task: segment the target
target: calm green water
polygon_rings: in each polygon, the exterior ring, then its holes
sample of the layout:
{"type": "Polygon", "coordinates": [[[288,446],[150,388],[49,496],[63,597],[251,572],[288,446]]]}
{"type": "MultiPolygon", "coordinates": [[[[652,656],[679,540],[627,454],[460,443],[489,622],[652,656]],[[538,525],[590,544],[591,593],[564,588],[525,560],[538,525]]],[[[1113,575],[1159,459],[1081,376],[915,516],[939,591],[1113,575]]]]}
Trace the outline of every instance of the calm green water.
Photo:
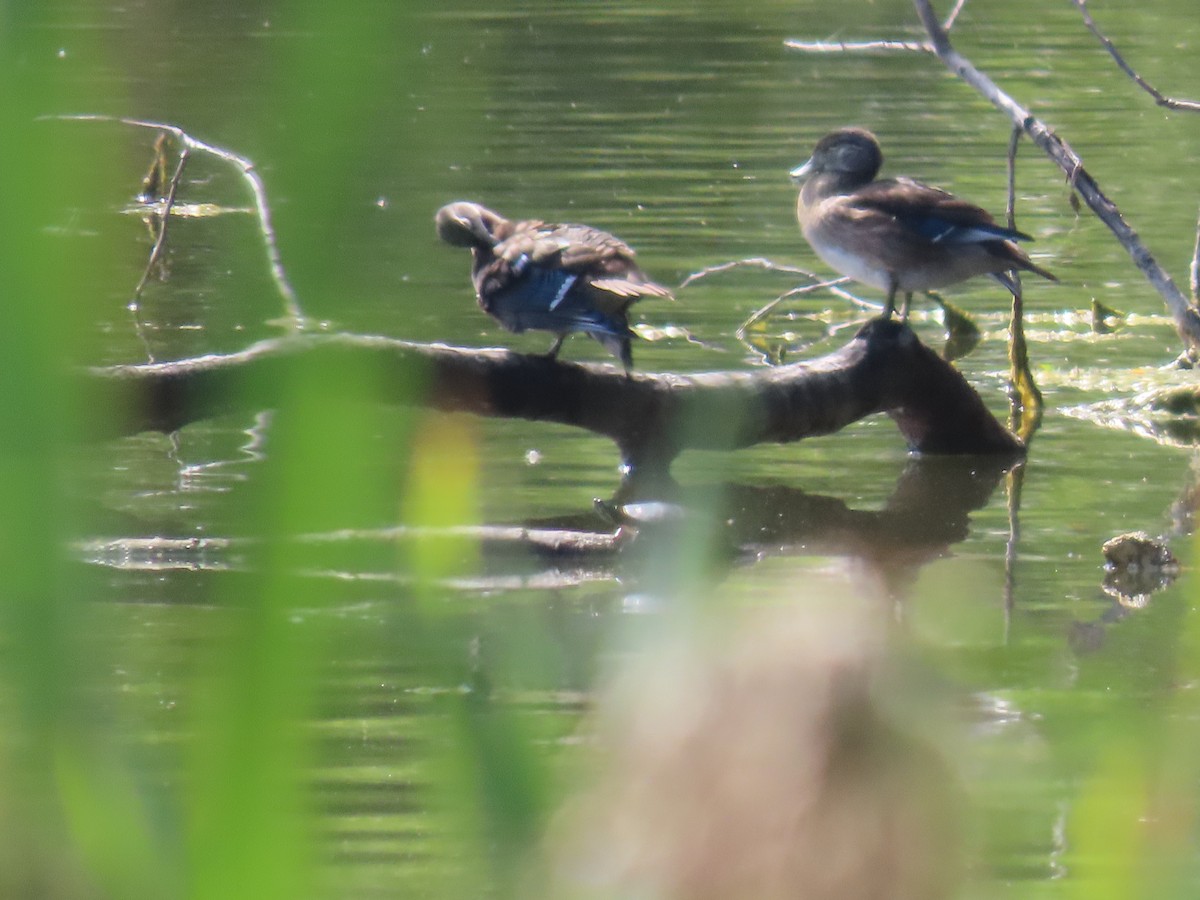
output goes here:
{"type": "MultiPolygon", "coordinates": [[[[481,667],[500,694],[528,708],[532,737],[552,767],[571,766],[580,702],[620,641],[655,620],[629,613],[690,591],[705,605],[804,602],[820,574],[877,594],[896,653],[913,658],[962,702],[958,759],[977,845],[966,894],[986,897],[1079,896],[1068,830],[1076,796],[1110,738],[1166,729],[1183,679],[1175,639],[1196,592],[1182,582],[1129,611],[1103,593],[1101,543],[1131,529],[1169,536],[1185,567],[1190,564],[1194,453],[1071,412],[1176,377],[1158,372],[1179,350],[1161,302],[1098,223],[1073,211],[1062,177],[1026,144],[1018,164],[1019,224],[1061,284],[1027,284],[1031,349],[1048,408],[1023,476],[1016,542],[1003,478],[969,504],[922,498],[912,521],[848,534],[807,519],[811,497],[827,497],[863,514],[896,507],[917,476],[939,483],[952,477],[935,463],[914,474],[898,432],[882,417],[800,445],[682,458],[675,473],[691,492],[726,497],[736,523],[771,503],[800,522],[761,537],[764,562],[717,570],[714,589],[661,585],[653,565],[604,563],[554,571],[525,556],[485,553],[468,583],[441,589],[460,671],[435,684],[407,660],[403,624],[413,594],[384,530],[401,520],[402,463],[379,465],[380,501],[353,521],[330,517],[325,530],[362,529],[313,554],[312,577],[328,598],[310,617],[337,636],[319,679],[317,799],[332,883],[343,896],[398,896],[419,886],[451,883],[466,846],[422,791],[438,758],[439,698],[481,667]],[[1086,312],[1093,299],[1131,314],[1130,323],[1103,337],[1091,333],[1086,312]]],[[[913,174],[1002,212],[1007,124],[931,58],[915,55],[803,55],[785,50],[783,39],[911,37],[914,17],[909,3],[594,2],[491,4],[359,4],[358,14],[380,24],[367,53],[370,84],[346,86],[344,119],[311,123],[297,106],[276,103],[290,60],[324,36],[281,4],[57,5],[29,26],[45,54],[27,62],[64,83],[62,113],[93,112],[165,121],[252,159],[267,185],[283,260],[307,314],[337,330],[541,352],[543,336],[503,334],[474,308],[464,254],[436,243],[431,216],[446,201],[474,198],[510,216],[582,221],[614,231],[638,248],[645,270],[667,285],[714,264],[756,256],[825,273],[798,235],[787,174],[827,129],[856,122],[880,134],[891,173],[913,174]],[[338,154],[310,159],[301,151],[314,124],[330,135],[338,154]],[[110,105],[81,108],[72,96],[93,97],[99,83],[110,105]]],[[[188,723],[185,685],[196,649],[221,634],[221,596],[237,591],[237,548],[142,559],[128,542],[145,536],[237,538],[273,426],[269,419],[206,422],[171,438],[143,436],[81,451],[77,493],[94,513],[89,538],[117,541],[116,549],[83,551],[96,592],[95,632],[111,661],[96,696],[130,728],[129,740],[169,781],[173,747],[188,723]]],[[[959,48],[1066,137],[1178,282],[1185,284],[1195,231],[1200,118],[1161,112],[1114,69],[1069,4],[972,2],[955,28],[959,48]]],[[[232,350],[274,333],[281,310],[250,216],[229,215],[173,221],[171,279],[146,290],[137,325],[126,307],[150,246],[144,224],[127,210],[149,159],[153,133],[108,123],[45,121],[47,140],[84,143],[125,166],[106,206],[60,211],[64,253],[103,236],[121,249],[97,283],[119,287],[81,299],[96,327],[86,363],[134,362],[232,350]]],[[[459,423],[479,455],[478,522],[500,525],[564,520],[599,529],[590,501],[616,489],[618,457],[604,440],[528,421],[459,423]]],[[[739,268],[680,290],[677,304],[643,304],[642,321],[677,333],[635,345],[637,367],[648,370],[748,369],[763,362],[733,334],[749,314],[795,283],[788,275],[739,268]]],[[[1142,72],[1167,93],[1200,94],[1192,67],[1200,29],[1192,2],[1106,3],[1093,11],[1142,72]]],[[[999,415],[1004,415],[1005,297],[984,280],[949,294],[977,317],[985,339],[959,366],[999,415]]],[[[179,191],[186,201],[247,205],[240,183],[221,166],[197,157],[179,191]]],[[[380,453],[433,421],[382,408],[372,434],[380,453]]],[[[569,358],[601,359],[599,347],[577,336],[564,350],[569,358]]],[[[935,346],[943,337],[934,318],[917,319],[919,334],[935,346]]],[[[800,312],[830,308],[839,323],[854,315],[826,297],[800,312]]],[[[334,59],[320,90],[342,91],[334,59]]],[[[847,332],[802,351],[830,351],[847,332]]]]}

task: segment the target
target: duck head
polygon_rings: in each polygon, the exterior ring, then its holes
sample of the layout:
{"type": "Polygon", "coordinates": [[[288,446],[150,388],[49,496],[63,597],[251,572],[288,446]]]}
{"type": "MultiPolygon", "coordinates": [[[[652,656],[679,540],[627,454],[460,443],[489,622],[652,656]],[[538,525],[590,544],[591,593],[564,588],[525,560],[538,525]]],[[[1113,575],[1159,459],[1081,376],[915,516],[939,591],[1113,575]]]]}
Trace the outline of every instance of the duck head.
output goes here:
{"type": "Polygon", "coordinates": [[[436,228],[439,238],[453,246],[473,248],[483,246],[490,248],[495,246],[499,239],[497,231],[507,220],[487,208],[475,203],[466,201],[458,201],[446,205],[439,209],[435,217],[436,228]]]}
{"type": "Polygon", "coordinates": [[[818,141],[810,158],[788,174],[793,181],[799,183],[811,178],[824,176],[841,190],[851,190],[873,181],[882,164],[883,156],[878,141],[871,132],[860,128],[844,128],[826,135],[818,141]]]}

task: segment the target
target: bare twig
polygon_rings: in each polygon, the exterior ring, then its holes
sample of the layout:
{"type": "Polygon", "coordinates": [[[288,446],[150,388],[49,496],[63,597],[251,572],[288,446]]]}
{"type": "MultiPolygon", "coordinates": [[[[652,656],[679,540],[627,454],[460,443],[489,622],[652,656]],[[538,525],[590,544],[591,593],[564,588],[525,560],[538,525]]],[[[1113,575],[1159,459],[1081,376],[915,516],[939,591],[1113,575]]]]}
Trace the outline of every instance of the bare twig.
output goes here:
{"type": "Polygon", "coordinates": [[[966,0],[958,0],[950,13],[942,23],[942,27],[947,31],[951,30],[958,16],[966,4],[966,0]]]}
{"type": "Polygon", "coordinates": [[[763,257],[752,257],[708,266],[688,275],[679,285],[679,289],[683,289],[700,280],[713,275],[723,273],[739,267],[751,267],[788,274],[804,276],[814,282],[820,280],[816,275],[802,268],[778,263],[763,257]]]}
{"type": "MultiPolygon", "coordinates": [[[[1015,230],[1015,204],[1016,200],[1015,183],[1016,157],[1023,130],[1015,124],[1011,130],[1008,148],[1006,172],[1007,178],[1006,217],[1008,228],[1015,230]]],[[[1019,278],[1019,272],[1015,271],[1011,275],[1019,278]]]]}
{"type": "Polygon", "coordinates": [[[933,47],[925,42],[916,42],[892,40],[880,40],[857,42],[829,41],[805,41],[794,39],[789,39],[784,42],[786,48],[808,53],[827,53],[897,51],[933,53],[933,47]]]}
{"type": "Polygon", "coordinates": [[[1005,543],[1004,582],[1003,592],[1004,602],[1004,643],[1008,644],[1015,594],[1015,571],[1021,534],[1019,513],[1021,506],[1025,468],[1024,463],[1019,463],[1005,476],[1006,490],[1006,502],[1008,526],[1008,535],[1005,543]]]}
{"type": "Polygon", "coordinates": [[[793,288],[781,295],[780,300],[784,300],[809,293],[811,289],[821,288],[826,290],[832,295],[838,298],[849,302],[853,305],[865,311],[879,313],[882,309],[882,303],[865,300],[837,286],[850,281],[849,277],[844,276],[838,278],[810,285],[793,288]]]}
{"type": "Polygon", "coordinates": [[[754,267],[770,271],[803,276],[814,283],[793,289],[780,296],[775,302],[794,296],[809,293],[812,289],[825,288],[834,296],[847,301],[861,308],[871,310],[879,310],[880,306],[864,300],[838,286],[851,280],[847,276],[826,281],[810,271],[798,267],[777,263],[764,257],[752,257],[708,266],[689,275],[681,282],[678,289],[683,289],[704,278],[729,271],[739,267],[754,267]]]}
{"type": "Polygon", "coordinates": [[[914,0],[917,13],[931,40],[936,54],[953,73],[961,78],[998,108],[1059,166],[1078,193],[1128,252],[1137,266],[1163,298],[1174,319],[1176,329],[1190,348],[1200,347],[1200,314],[1144,245],[1137,233],[1124,219],[1116,205],[1103,193],[1074,150],[1045,124],[1020,105],[953,48],[948,35],[939,22],[928,0],[914,0]]]}
{"type": "MultiPolygon", "coordinates": [[[[233,152],[194,138],[178,126],[165,123],[95,114],[57,116],[64,120],[114,122],[128,126],[168,132],[173,135],[182,147],[180,163],[173,179],[170,200],[174,200],[174,191],[188,153],[195,151],[207,153],[236,167],[251,191],[272,277],[284,302],[285,318],[289,331],[298,332],[306,328],[306,319],[301,309],[295,291],[286,275],[278,249],[264,184],[252,161],[233,152]]],[[[164,218],[171,211],[169,202],[164,212],[164,218]]],[[[159,238],[165,237],[165,223],[159,238]]]]}
{"type": "MultiPolygon", "coordinates": [[[[934,53],[934,47],[928,42],[921,42],[890,40],[879,40],[852,42],[834,41],[804,41],[796,39],[785,40],[785,47],[803,52],[814,53],[827,53],[896,51],[934,53]]],[[[953,8],[941,25],[947,31],[951,30],[957,18],[966,4],[966,0],[957,0],[953,8]]]]}
{"type": "Polygon", "coordinates": [[[1154,99],[1156,104],[1170,109],[1200,112],[1200,102],[1176,99],[1165,96],[1145,80],[1126,62],[1113,43],[1101,30],[1090,14],[1087,8],[1087,0],[1071,0],[1082,15],[1085,25],[1101,43],[1121,70],[1154,99]]]}
{"type": "Polygon", "coordinates": [[[1198,216],[1196,242],[1193,256],[1190,267],[1190,289],[1193,304],[1200,305],[1200,216],[1198,216]]]}
{"type": "Polygon", "coordinates": [[[844,282],[846,278],[840,278],[832,281],[822,282],[792,289],[769,302],[754,312],[740,325],[735,334],[738,340],[744,340],[747,331],[768,316],[771,311],[781,302],[792,297],[806,295],[820,290],[829,288],[836,284],[844,282]]]}
{"type": "Polygon", "coordinates": [[[183,171],[191,151],[187,144],[183,144],[180,149],[177,164],[165,196],[162,201],[156,238],[143,273],[134,291],[134,306],[138,305],[143,290],[155,266],[160,263],[165,248],[169,220],[183,171]]]}

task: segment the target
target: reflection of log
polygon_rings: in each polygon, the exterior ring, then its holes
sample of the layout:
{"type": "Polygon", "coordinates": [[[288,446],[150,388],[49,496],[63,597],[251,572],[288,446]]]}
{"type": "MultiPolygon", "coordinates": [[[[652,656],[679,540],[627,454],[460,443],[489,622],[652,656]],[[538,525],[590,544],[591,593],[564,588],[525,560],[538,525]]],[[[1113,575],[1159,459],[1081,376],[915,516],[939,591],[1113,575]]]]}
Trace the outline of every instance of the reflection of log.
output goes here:
{"type": "Polygon", "coordinates": [[[262,342],[238,353],[173,362],[91,369],[85,395],[91,408],[113,411],[94,426],[94,436],[108,437],[148,430],[172,430],[210,416],[277,406],[283,403],[293,374],[350,367],[376,376],[353,382],[376,387],[371,394],[351,400],[413,404],[482,415],[556,422],[580,427],[614,439],[628,463],[663,469],[684,449],[731,449],[832,433],[868,415],[887,411],[915,452],[961,454],[1020,454],[1023,446],[989,412],[960,374],[919,341],[907,325],[878,319],[868,324],[846,345],[828,356],[779,368],[689,375],[636,373],[629,379],[612,366],[582,365],[496,350],[473,350],[351,335],[309,335],[262,342]]]}
{"type": "MultiPolygon", "coordinates": [[[[909,460],[882,508],[861,509],[841,498],[813,493],[787,485],[713,484],[676,488],[663,495],[679,514],[641,525],[636,520],[611,549],[595,541],[589,546],[574,540],[551,547],[544,542],[521,541],[539,560],[549,563],[548,573],[569,565],[587,566],[593,577],[607,571],[627,585],[652,585],[665,566],[678,578],[680,569],[663,563],[704,544],[703,578],[710,584],[721,578],[732,563],[774,556],[807,556],[840,557],[860,563],[852,569],[877,575],[893,596],[903,596],[922,565],[943,555],[969,535],[971,514],[987,505],[1012,462],[1000,455],[986,457],[930,456],[909,460]]],[[[530,533],[584,535],[597,526],[591,515],[530,521],[530,533]]],[[[511,568],[512,551],[506,564],[503,549],[493,542],[492,562],[511,568]]]]}
{"type": "MultiPolygon", "coordinates": [[[[413,574],[395,571],[396,548],[408,542],[468,542],[478,546],[480,569],[439,582],[447,588],[474,590],[559,590],[587,583],[619,583],[627,590],[646,590],[662,583],[664,569],[677,589],[680,578],[699,577],[709,585],[723,578],[732,565],[773,556],[842,557],[862,564],[852,568],[877,574],[895,596],[901,596],[923,563],[944,555],[970,533],[970,516],[988,503],[1009,465],[1003,456],[984,457],[924,457],[910,460],[881,509],[861,509],[842,499],[783,485],[713,484],[665,488],[663,516],[632,517],[623,501],[606,505],[603,517],[595,511],[513,524],[343,529],[294,537],[301,549],[307,575],[373,583],[412,584],[413,574]],[[673,564],[682,557],[696,564],[691,568],[673,564]]],[[[104,537],[76,542],[75,553],[88,563],[128,571],[243,571],[255,563],[258,540],[246,537],[155,537],[104,537]]]]}

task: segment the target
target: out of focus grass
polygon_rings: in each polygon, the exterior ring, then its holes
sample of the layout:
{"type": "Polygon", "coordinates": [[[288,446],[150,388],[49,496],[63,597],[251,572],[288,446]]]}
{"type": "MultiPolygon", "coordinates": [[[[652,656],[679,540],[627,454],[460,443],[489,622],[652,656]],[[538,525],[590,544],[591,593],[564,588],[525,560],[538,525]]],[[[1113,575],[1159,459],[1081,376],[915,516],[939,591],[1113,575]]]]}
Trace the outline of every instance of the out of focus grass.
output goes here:
{"type": "MultiPolygon", "coordinates": [[[[65,554],[81,523],[66,499],[76,430],[87,416],[116,412],[82,409],[68,392],[67,366],[87,362],[89,318],[85,297],[120,294],[123,286],[98,283],[114,234],[63,242],[72,210],[106,208],[114,183],[129,180],[129,162],[96,155],[95,145],[67,141],[40,117],[62,112],[123,110],[123,101],[97,84],[62,84],[47,75],[53,55],[44,17],[6,9],[0,17],[0,289],[7,312],[0,336],[0,735],[0,897],[287,898],[341,894],[324,873],[311,780],[320,761],[311,730],[318,673],[335,648],[337,631],[319,626],[331,592],[320,581],[297,574],[308,562],[294,538],[347,521],[469,522],[476,506],[475,436],[471,427],[427,419],[398,431],[421,434],[414,451],[373,441],[375,408],[343,398],[368,396],[379,373],[352,367],[306,373],[285,388],[269,430],[270,451],[243,498],[243,532],[263,538],[245,574],[222,581],[220,625],[192,659],[185,724],[168,773],[143,768],[126,735],[139,727],[88,694],[101,675],[122,663],[90,639],[88,575],[65,554]],[[63,260],[63,245],[91,249],[63,260]],[[396,473],[382,486],[378,472],[396,473]]],[[[287,214],[279,222],[282,248],[302,297],[325,301],[338,290],[335,197],[368,128],[365,98],[375,87],[371,65],[405,29],[406,4],[384,5],[368,16],[334,3],[291,4],[288,24],[308,37],[294,42],[263,90],[272,117],[287,124],[269,150],[274,191],[313,226],[290,228],[287,214]]],[[[504,891],[516,881],[515,865],[537,834],[544,777],[529,761],[520,730],[484,695],[452,694],[446,715],[430,726],[433,741],[459,749],[433,768],[421,804],[439,813],[441,830],[468,834],[470,849],[419,887],[431,895],[504,891]]],[[[462,682],[465,656],[425,585],[472,568],[471,547],[416,542],[396,564],[417,577],[407,613],[397,615],[395,647],[421,684],[462,682]]],[[[100,31],[76,37],[71,53],[112,53],[100,31]]]]}
{"type": "MultiPolygon", "coordinates": [[[[95,703],[92,686],[121,661],[92,640],[89,577],[64,551],[82,520],[67,492],[76,431],[87,418],[113,412],[82,408],[69,393],[66,365],[88,360],[91,297],[121,291],[100,281],[115,238],[103,233],[70,242],[72,257],[64,260],[62,232],[76,227],[71,211],[103,207],[113,182],[128,176],[129,163],[62,137],[38,117],[59,112],[126,112],[124,100],[106,82],[64,83],[46,62],[57,52],[43,27],[33,27],[31,5],[0,7],[0,450],[0,897],[293,898],[340,893],[322,880],[311,775],[321,761],[307,724],[317,704],[316,679],[340,637],[319,625],[330,598],[320,582],[297,575],[308,562],[293,537],[361,517],[433,526],[471,521],[479,506],[477,431],[469,421],[414,414],[401,428],[409,443],[383,449],[372,439],[372,408],[342,402],[379,376],[368,369],[311,372],[297,378],[271,424],[269,453],[244,496],[244,531],[265,538],[248,574],[222,581],[218,637],[203,641],[188,680],[188,712],[171,776],[145,769],[125,738],[132,727],[113,706],[95,703]],[[377,473],[391,470],[393,481],[380,486],[377,473]]],[[[454,854],[447,866],[408,864],[425,896],[520,895],[522,865],[547,819],[552,781],[520,720],[470,678],[461,643],[433,583],[476,565],[469,541],[413,541],[398,552],[397,567],[416,578],[408,604],[393,618],[394,649],[421,683],[454,688],[427,724],[423,803],[454,854]]],[[[1088,755],[1059,739],[1066,808],[1062,862],[1070,878],[1038,882],[1040,895],[1068,897],[1192,897],[1199,882],[1197,836],[1200,619],[1193,608],[1180,613],[1177,642],[1159,655],[1174,658],[1174,695],[1152,711],[1131,707],[1092,730],[1088,755]]],[[[332,249],[345,228],[330,200],[370,133],[368,94],[406,86],[377,84],[371,65],[405,29],[408,4],[380,4],[371,16],[336,3],[290,3],[288,28],[305,35],[265,78],[263,113],[286,124],[262,150],[273,192],[289,200],[275,215],[282,250],[302,300],[328,306],[340,283],[332,249]]],[[[101,29],[75,33],[74,53],[112,54],[101,29]]],[[[697,559],[689,555],[662,565],[662,582],[677,584],[697,559]]],[[[397,147],[398,167],[413,157],[439,148],[397,147]]]]}
{"type": "Polygon", "coordinates": [[[94,171],[105,172],[112,160],[80,158],[70,145],[47,143],[36,118],[65,102],[61,86],[43,80],[29,58],[48,49],[28,33],[20,13],[9,8],[0,28],[0,193],[4,198],[0,224],[0,293],[7,308],[0,349],[0,546],[0,626],[2,689],[0,696],[0,892],[5,896],[86,896],[103,888],[127,887],[135,895],[153,895],[165,877],[127,772],[109,756],[105,724],[91,719],[83,692],[97,661],[82,654],[80,639],[87,598],[77,572],[63,559],[72,519],[64,491],[67,443],[86,411],[77,408],[65,388],[65,364],[84,330],[73,301],[93,288],[92,273],[105,248],[97,241],[70,260],[62,259],[52,228],[68,224],[48,216],[84,206],[95,194],[94,171]]]}

